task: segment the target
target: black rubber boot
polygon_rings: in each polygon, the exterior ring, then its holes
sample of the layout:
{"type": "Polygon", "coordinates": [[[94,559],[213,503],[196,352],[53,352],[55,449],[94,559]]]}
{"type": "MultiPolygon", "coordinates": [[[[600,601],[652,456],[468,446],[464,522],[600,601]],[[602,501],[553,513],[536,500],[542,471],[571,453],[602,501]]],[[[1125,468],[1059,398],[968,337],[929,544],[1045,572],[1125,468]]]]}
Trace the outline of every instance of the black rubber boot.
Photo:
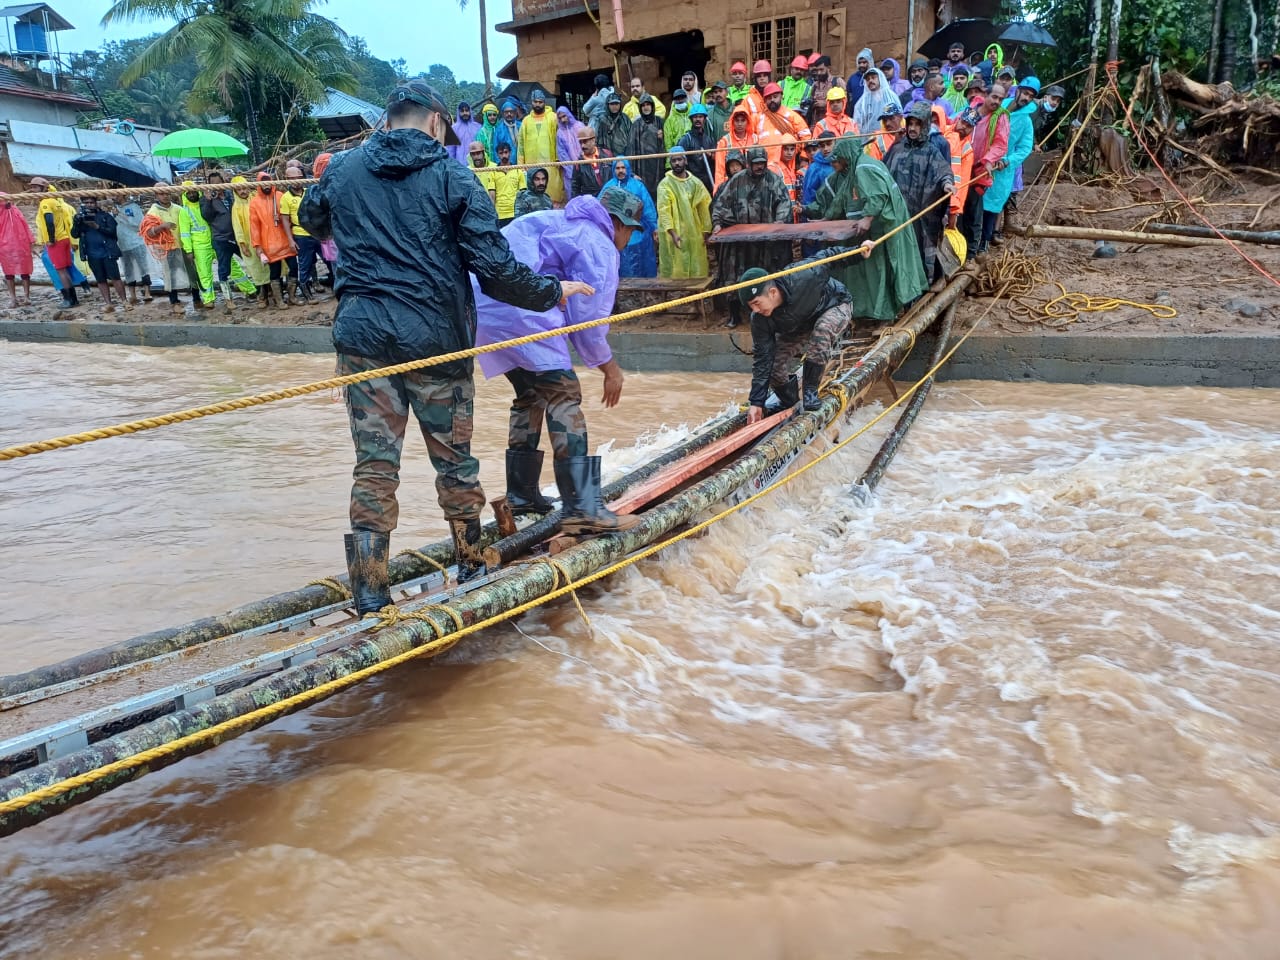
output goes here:
{"type": "Polygon", "coordinates": [[[539,487],[540,475],[544,459],[544,452],[509,448],[506,452],[506,498],[513,515],[517,517],[546,514],[554,509],[554,505],[541,494],[539,487]]]}
{"type": "Polygon", "coordinates": [[[361,529],[345,535],[344,542],[351,590],[359,616],[378,611],[392,603],[389,586],[388,559],[390,534],[361,529]]]}
{"type": "Polygon", "coordinates": [[[305,303],[309,304],[313,301],[307,286],[295,280],[293,287],[293,300],[294,304],[305,303]]]}
{"type": "Polygon", "coordinates": [[[774,387],[774,394],[777,398],[779,405],[777,410],[784,410],[795,406],[800,400],[799,386],[793,373],[783,385],[774,387]]]}
{"type": "Polygon", "coordinates": [[[486,569],[479,545],[481,534],[481,524],[478,518],[469,519],[450,519],[449,524],[458,567],[457,582],[461,584],[484,574],[486,569]]]}
{"type": "Polygon", "coordinates": [[[807,412],[816,411],[821,405],[819,391],[823,374],[825,370],[825,364],[812,361],[806,361],[803,366],[803,409],[807,412]]]}
{"type": "Polygon", "coordinates": [[[564,533],[580,534],[618,532],[632,528],[640,522],[639,517],[615,514],[604,506],[601,494],[601,460],[597,455],[554,460],[556,483],[561,495],[563,516],[561,527],[564,533]]]}

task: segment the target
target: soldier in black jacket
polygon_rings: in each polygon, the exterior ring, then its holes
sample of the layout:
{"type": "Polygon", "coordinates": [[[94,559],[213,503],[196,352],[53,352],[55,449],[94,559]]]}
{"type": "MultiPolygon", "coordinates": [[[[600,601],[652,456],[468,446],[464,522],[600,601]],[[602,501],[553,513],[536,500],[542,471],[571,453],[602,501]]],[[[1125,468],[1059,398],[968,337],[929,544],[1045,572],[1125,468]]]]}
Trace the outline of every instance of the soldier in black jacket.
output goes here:
{"type": "Polygon", "coordinates": [[[842,252],[842,248],[831,248],[822,255],[789,265],[813,264],[808,269],[772,280],[760,280],[768,274],[758,266],[743,272],[739,282],[759,281],[739,291],[740,301],[752,311],[753,366],[748,415],[749,424],[761,420],[770,386],[784,406],[792,406],[799,400],[794,369],[801,354],[806,355],[803,370],[803,409],[810,412],[820,406],[818,392],[827,364],[836,358],[841,340],[852,319],[851,297],[843,284],[831,277],[823,261],[829,254],[842,252]]]}
{"type": "MultiPolygon", "coordinates": [[[[342,375],[473,347],[477,320],[469,273],[489,297],[532,310],[546,311],[573,294],[593,292],[587,284],[536,274],[516,260],[498,227],[493,204],[473,172],[451,160],[443,145],[457,145],[448,111],[438,93],[425,81],[414,79],[394,89],[387,105],[387,128],[372,135],[362,146],[335,157],[305,196],[298,215],[302,226],[319,239],[334,238],[344,263],[335,284],[339,301],[332,333],[342,375]]],[[[437,496],[455,541],[460,581],[484,571],[479,549],[480,513],[485,502],[477,461],[470,451],[474,394],[473,363],[469,359],[348,385],[345,396],[356,454],[346,548],[352,591],[360,615],[390,604],[388,565],[389,535],[397,524],[400,455],[410,412],[419,421],[436,475],[437,496]]]]}

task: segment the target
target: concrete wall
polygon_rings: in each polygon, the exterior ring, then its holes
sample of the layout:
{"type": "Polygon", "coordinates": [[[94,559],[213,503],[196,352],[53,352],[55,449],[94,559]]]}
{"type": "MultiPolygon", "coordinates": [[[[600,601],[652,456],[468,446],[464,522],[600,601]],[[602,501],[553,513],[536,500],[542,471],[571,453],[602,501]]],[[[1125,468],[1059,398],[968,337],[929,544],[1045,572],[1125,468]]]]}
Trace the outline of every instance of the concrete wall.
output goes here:
{"type": "MultiPolygon", "coordinates": [[[[168,180],[171,174],[168,159],[151,156],[153,146],[162,139],[166,132],[149,128],[139,128],[130,136],[83,129],[58,123],[57,115],[49,109],[59,105],[33,101],[25,101],[40,107],[35,119],[11,119],[9,124],[14,141],[2,144],[11,172],[19,179],[36,175],[69,180],[85,180],[86,176],[68,166],[67,162],[88,152],[103,151],[122,153],[133,157],[154,170],[158,179],[168,180]]],[[[24,98],[1,98],[0,110],[7,109],[10,102],[20,103],[24,98]]],[[[66,107],[69,125],[75,122],[76,112],[66,107]]]]}
{"type": "Polygon", "coordinates": [[[556,79],[560,75],[590,70],[611,71],[614,65],[613,56],[603,48],[599,28],[584,14],[580,16],[564,17],[526,27],[521,27],[517,35],[519,76],[522,81],[541,82],[548,90],[560,93],[556,79]]]}
{"type": "MultiPolygon", "coordinates": [[[[942,371],[941,379],[975,379],[1089,384],[1104,383],[1161,386],[1260,387],[1280,388],[1280,336],[1232,335],[1159,336],[1099,336],[1046,334],[1041,336],[973,336],[942,371]]],[[[285,353],[328,353],[332,351],[330,328],[150,323],[146,324],[108,323],[0,321],[0,339],[23,341],[76,341],[159,347],[195,345],[285,353]]],[[[615,331],[610,337],[619,361],[626,369],[651,372],[750,372],[749,334],[675,334],[615,331]]],[[[921,347],[896,376],[910,382],[923,374],[930,341],[922,338],[921,347]]]]}

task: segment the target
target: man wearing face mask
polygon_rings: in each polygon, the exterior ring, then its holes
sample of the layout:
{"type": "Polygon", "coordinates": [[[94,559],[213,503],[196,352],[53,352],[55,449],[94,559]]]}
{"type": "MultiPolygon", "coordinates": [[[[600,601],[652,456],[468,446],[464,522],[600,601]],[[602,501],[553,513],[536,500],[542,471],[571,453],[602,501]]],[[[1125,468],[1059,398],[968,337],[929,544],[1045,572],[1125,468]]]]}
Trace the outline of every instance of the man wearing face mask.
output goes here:
{"type": "Polygon", "coordinates": [[[912,87],[900,96],[900,105],[904,110],[914,103],[924,98],[924,87],[928,72],[928,66],[927,61],[917,60],[911,63],[908,72],[908,79],[912,87]]]}
{"type": "Polygon", "coordinates": [[[1057,113],[1060,109],[1065,96],[1065,89],[1056,84],[1046,87],[1037,103],[1039,108],[1031,115],[1037,141],[1059,121],[1057,113]]]}
{"type": "MultiPolygon", "coordinates": [[[[522,164],[551,163],[557,161],[557,122],[555,114],[547,109],[545,92],[537,87],[531,95],[532,110],[523,120],[520,127],[518,155],[522,164]]],[[[562,177],[558,173],[547,187],[547,192],[554,204],[563,204],[565,197],[562,177]]]]}
{"type": "Polygon", "coordinates": [[[670,150],[691,127],[690,104],[687,91],[681,87],[674,90],[671,110],[664,124],[664,148],[670,150]]]}
{"type": "MultiPolygon", "coordinates": [[[[469,272],[486,295],[529,310],[547,311],[574,294],[593,292],[586,284],[537,274],[516,260],[497,225],[494,208],[474,174],[449,159],[444,147],[456,145],[443,99],[425,80],[410,80],[394,89],[387,104],[386,126],[325,171],[319,183],[308,190],[299,214],[304,227],[321,239],[333,238],[343,255],[336,286],[339,302],[332,331],[340,373],[349,374],[473,347],[477,318],[469,272]]],[[[390,536],[398,521],[397,491],[404,434],[411,414],[419,421],[436,476],[437,496],[454,541],[460,582],[484,572],[480,546],[480,512],[486,501],[471,448],[474,384],[470,359],[348,385],[345,398],[356,455],[350,504],[351,533],[344,538],[351,589],[359,615],[375,613],[391,603],[388,567],[390,536]]]]}

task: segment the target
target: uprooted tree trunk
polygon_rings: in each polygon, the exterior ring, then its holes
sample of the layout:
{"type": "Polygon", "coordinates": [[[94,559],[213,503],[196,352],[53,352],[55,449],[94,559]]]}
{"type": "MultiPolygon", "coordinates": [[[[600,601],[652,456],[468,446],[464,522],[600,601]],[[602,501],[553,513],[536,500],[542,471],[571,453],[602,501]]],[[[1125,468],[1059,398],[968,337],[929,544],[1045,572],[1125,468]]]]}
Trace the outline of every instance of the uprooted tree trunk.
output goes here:
{"type": "Polygon", "coordinates": [[[1162,88],[1177,99],[1202,108],[1209,109],[1220,106],[1230,101],[1236,96],[1236,92],[1229,82],[1212,85],[1194,81],[1174,69],[1162,72],[1161,81],[1162,88]]]}

